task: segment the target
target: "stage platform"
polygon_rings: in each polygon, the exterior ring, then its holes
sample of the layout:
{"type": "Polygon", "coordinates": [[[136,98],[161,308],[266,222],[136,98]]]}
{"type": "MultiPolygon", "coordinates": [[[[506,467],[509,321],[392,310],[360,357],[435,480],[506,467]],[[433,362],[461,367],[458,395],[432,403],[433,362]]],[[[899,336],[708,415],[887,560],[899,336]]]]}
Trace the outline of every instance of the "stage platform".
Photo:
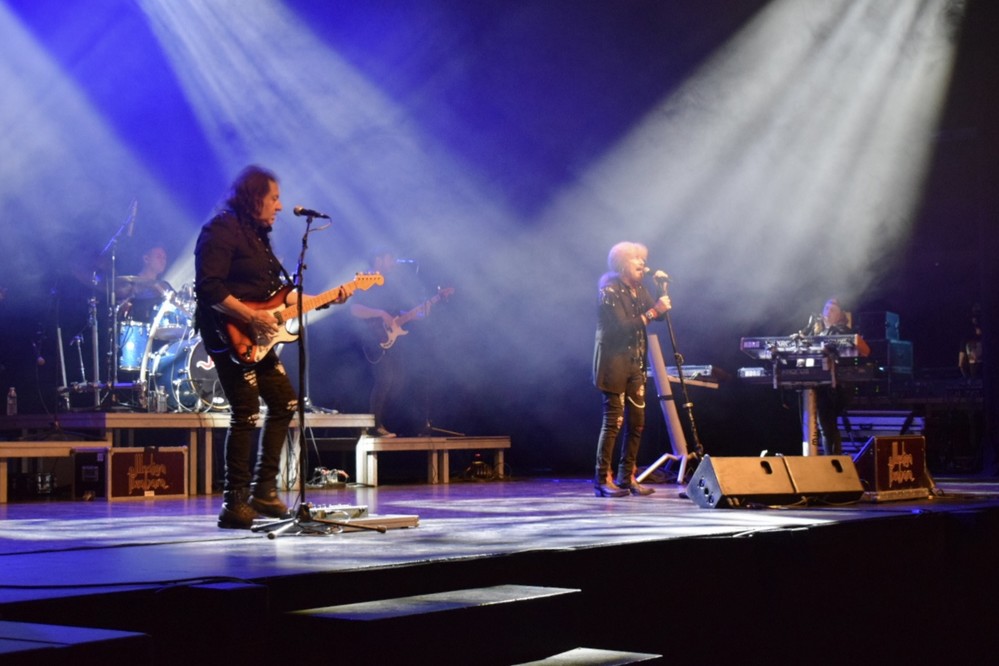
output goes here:
{"type": "Polygon", "coordinates": [[[415,663],[509,663],[495,644],[527,639],[497,634],[496,626],[449,621],[443,635],[410,635],[404,625],[390,624],[381,640],[355,642],[349,628],[303,637],[288,619],[293,611],[497,586],[542,586],[574,591],[558,612],[540,620],[531,637],[548,655],[577,647],[659,654],[670,664],[700,658],[710,663],[894,663],[898,656],[951,657],[995,643],[994,623],[999,605],[999,483],[937,478],[942,495],[924,500],[783,509],[700,509],[682,496],[678,485],[655,485],[652,497],[596,498],[587,479],[549,478],[310,490],[306,499],[316,507],[353,506],[385,518],[386,532],[350,531],[320,536],[262,534],[217,529],[218,495],[123,502],[39,501],[0,505],[0,620],[65,625],[147,634],[155,647],[146,663],[239,656],[243,663],[265,663],[281,655],[298,660],[325,653],[365,661],[387,645],[411,645],[415,663]],[[450,651],[471,634],[483,647],[476,655],[450,651]]]}

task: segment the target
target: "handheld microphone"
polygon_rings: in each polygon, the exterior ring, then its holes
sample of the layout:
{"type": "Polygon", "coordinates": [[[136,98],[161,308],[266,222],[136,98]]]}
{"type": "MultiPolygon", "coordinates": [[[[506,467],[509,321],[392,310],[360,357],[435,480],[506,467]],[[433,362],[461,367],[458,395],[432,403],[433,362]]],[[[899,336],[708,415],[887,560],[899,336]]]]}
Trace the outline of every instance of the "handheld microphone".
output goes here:
{"type": "Polygon", "coordinates": [[[303,216],[322,219],[331,219],[329,215],[302,207],[303,206],[296,206],[292,209],[295,216],[303,216]]]}
{"type": "MultiPolygon", "coordinates": [[[[665,271],[661,270],[656,270],[652,276],[655,281],[660,284],[667,284],[671,282],[671,278],[665,271]]],[[[644,274],[647,276],[652,273],[652,269],[645,267],[644,270],[644,274]]]]}

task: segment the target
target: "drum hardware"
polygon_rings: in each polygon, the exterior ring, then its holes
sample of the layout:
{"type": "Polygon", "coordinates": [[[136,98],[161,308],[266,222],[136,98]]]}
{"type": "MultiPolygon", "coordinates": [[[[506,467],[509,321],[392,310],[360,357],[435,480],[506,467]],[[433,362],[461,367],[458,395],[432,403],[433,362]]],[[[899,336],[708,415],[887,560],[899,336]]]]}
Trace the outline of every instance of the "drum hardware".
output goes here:
{"type": "Polygon", "coordinates": [[[168,410],[191,412],[224,411],[230,409],[219,382],[213,359],[208,354],[201,337],[196,335],[186,335],[182,338],[163,347],[151,357],[149,373],[151,393],[154,389],[160,395],[164,394],[168,410]]]}

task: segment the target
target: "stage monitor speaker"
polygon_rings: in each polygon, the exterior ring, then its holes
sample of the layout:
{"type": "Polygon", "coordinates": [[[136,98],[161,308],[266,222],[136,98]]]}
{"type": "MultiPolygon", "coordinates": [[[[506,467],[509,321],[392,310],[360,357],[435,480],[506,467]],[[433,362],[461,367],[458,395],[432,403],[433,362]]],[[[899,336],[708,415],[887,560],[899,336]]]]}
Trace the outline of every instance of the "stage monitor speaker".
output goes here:
{"type": "Polygon", "coordinates": [[[886,501],[928,498],[933,488],[932,479],[926,467],[926,439],[920,435],[872,436],[853,459],[865,489],[866,498],[872,501],[886,501]]]}
{"type": "Polygon", "coordinates": [[[737,508],[752,504],[773,505],[793,504],[800,499],[796,493],[782,457],[719,457],[703,456],[686,489],[687,496],[702,508],[737,508]]]}
{"type": "Polygon", "coordinates": [[[787,456],[783,458],[793,485],[797,493],[812,503],[846,503],[858,501],[864,495],[864,488],[853,461],[849,456],[839,455],[837,456],[787,456]]]}

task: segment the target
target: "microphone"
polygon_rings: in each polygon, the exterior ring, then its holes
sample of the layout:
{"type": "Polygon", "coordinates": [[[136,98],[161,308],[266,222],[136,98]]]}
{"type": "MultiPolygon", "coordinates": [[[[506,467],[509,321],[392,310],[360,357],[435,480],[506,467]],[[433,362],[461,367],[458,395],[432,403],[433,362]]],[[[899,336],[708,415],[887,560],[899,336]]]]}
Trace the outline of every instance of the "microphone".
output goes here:
{"type": "MultiPolygon", "coordinates": [[[[667,284],[671,282],[671,278],[665,271],[661,270],[656,270],[652,276],[654,280],[658,283],[663,284],[667,284]]],[[[649,275],[652,271],[649,267],[645,267],[644,270],[645,275],[649,275]]]]}
{"type": "Polygon", "coordinates": [[[131,238],[134,232],[135,220],[137,213],[137,199],[132,200],[129,211],[129,216],[127,220],[127,231],[126,233],[127,237],[131,238]]]}
{"type": "Polygon", "coordinates": [[[322,219],[331,219],[329,215],[302,207],[303,206],[296,206],[292,209],[295,216],[303,216],[322,219]]]}

